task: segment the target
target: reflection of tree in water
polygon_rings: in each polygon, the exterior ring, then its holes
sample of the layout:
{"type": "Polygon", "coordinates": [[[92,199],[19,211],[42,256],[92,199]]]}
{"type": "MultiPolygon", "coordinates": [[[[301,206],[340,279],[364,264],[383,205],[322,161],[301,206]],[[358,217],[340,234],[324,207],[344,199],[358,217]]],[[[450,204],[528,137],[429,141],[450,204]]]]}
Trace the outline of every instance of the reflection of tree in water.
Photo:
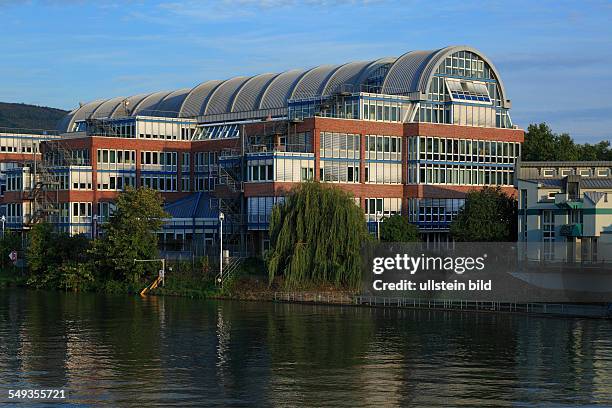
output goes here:
{"type": "Polygon", "coordinates": [[[612,325],[609,321],[545,318],[517,315],[358,308],[248,302],[220,302],[151,297],[144,300],[130,297],[15,291],[0,297],[0,344],[7,346],[0,354],[0,384],[28,384],[41,387],[69,386],[72,401],[86,403],[103,400],[115,405],[131,403],[138,394],[144,402],[198,402],[229,406],[321,406],[426,406],[443,403],[449,406],[508,406],[511,400],[537,406],[554,401],[570,406],[599,403],[608,405],[612,399],[612,325]]]}
{"type": "Polygon", "coordinates": [[[72,311],[83,325],[83,331],[87,336],[85,344],[93,349],[87,354],[93,357],[92,361],[80,366],[81,372],[81,395],[87,402],[94,393],[93,400],[100,400],[95,394],[100,393],[101,398],[112,398],[119,402],[150,389],[150,384],[163,384],[160,352],[161,316],[159,299],[151,297],[142,299],[136,297],[83,295],[88,298],[86,304],[77,305],[72,311]],[[119,383],[116,379],[123,379],[119,383]]]}
{"type": "MultiPolygon", "coordinates": [[[[40,387],[56,387],[65,383],[66,379],[66,344],[63,340],[66,336],[66,324],[61,313],[58,313],[63,302],[71,300],[68,296],[62,297],[53,293],[16,291],[9,294],[10,303],[8,312],[15,313],[9,319],[18,319],[13,326],[17,331],[15,338],[18,343],[12,342],[15,349],[4,349],[11,356],[16,356],[14,374],[19,375],[26,384],[36,385],[40,387]]],[[[3,350],[6,343],[1,340],[3,350]]],[[[9,339],[6,344],[11,344],[9,339]]]]}
{"type": "Polygon", "coordinates": [[[364,400],[364,382],[375,381],[375,377],[364,375],[360,370],[367,361],[367,356],[375,330],[371,309],[347,307],[333,307],[287,304],[276,304],[270,311],[267,329],[267,340],[272,366],[270,392],[276,402],[281,403],[291,401],[296,404],[310,406],[315,405],[340,403],[346,406],[364,400]]]}

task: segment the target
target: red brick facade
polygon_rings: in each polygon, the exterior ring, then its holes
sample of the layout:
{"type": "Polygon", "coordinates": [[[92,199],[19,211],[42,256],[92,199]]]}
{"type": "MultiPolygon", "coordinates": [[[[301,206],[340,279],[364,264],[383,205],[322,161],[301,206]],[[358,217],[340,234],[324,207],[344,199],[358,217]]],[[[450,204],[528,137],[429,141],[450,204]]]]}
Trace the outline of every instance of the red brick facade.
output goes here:
{"type": "MultiPolygon", "coordinates": [[[[398,136],[402,138],[402,155],[401,184],[382,184],[366,183],[363,176],[358,183],[329,183],[349,192],[359,199],[363,208],[365,198],[401,198],[404,213],[409,198],[463,198],[467,192],[482,187],[474,185],[443,185],[407,184],[408,155],[406,139],[416,136],[429,136],[515,142],[523,143],[524,131],[517,129],[502,129],[423,123],[396,123],[315,117],[300,122],[288,124],[290,132],[310,132],[312,137],[314,160],[314,179],[319,181],[320,155],[320,132],[334,132],[356,134],[360,135],[359,169],[361,175],[365,174],[366,154],[366,135],[398,136]]],[[[243,140],[237,138],[201,141],[136,139],[91,136],[87,137],[61,140],[66,149],[88,149],[92,171],[92,190],[78,190],[60,191],[59,200],[63,202],[91,202],[95,213],[97,203],[101,201],[110,201],[116,198],[118,191],[101,191],[97,189],[97,149],[135,150],[136,163],[135,167],[136,183],[140,185],[141,171],[141,151],[168,151],[177,152],[176,192],[162,192],[166,201],[171,202],[195,192],[195,163],[194,154],[200,152],[216,152],[220,155],[224,151],[241,152],[243,140]],[[189,170],[190,182],[190,191],[182,191],[181,178],[184,174],[182,170],[182,155],[185,151],[191,153],[189,170]]],[[[258,197],[283,196],[295,186],[294,182],[246,182],[244,186],[244,197],[258,197]]],[[[265,134],[275,123],[269,121],[243,125],[246,136],[265,134]]],[[[4,202],[18,202],[26,199],[23,193],[7,192],[4,198],[4,202]]],[[[32,155],[16,154],[2,154],[3,161],[18,161],[33,157],[32,155]]],[[[216,193],[221,196],[228,193],[226,186],[217,186],[216,193]]],[[[515,195],[515,188],[504,186],[503,191],[515,195]]]]}
{"type": "MultiPolygon", "coordinates": [[[[399,136],[403,137],[402,150],[402,184],[380,184],[366,183],[363,179],[358,183],[332,184],[360,198],[363,207],[363,199],[367,197],[395,197],[404,199],[411,198],[464,198],[467,192],[480,189],[478,185],[444,185],[406,184],[407,164],[407,152],[405,138],[417,136],[430,136],[484,140],[490,140],[522,143],[524,139],[524,130],[516,129],[487,128],[441,124],[419,123],[390,123],[317,117],[307,119],[295,125],[294,132],[312,131],[315,161],[315,180],[319,181],[320,151],[320,132],[332,132],[360,134],[360,174],[365,174],[365,135],[378,135],[399,136]]],[[[283,196],[296,183],[276,182],[263,182],[259,183],[246,183],[245,188],[245,196],[283,196]]],[[[264,124],[247,125],[247,134],[257,134],[265,131],[264,124]]],[[[502,187],[503,191],[514,196],[517,191],[512,187],[502,187]]]]}

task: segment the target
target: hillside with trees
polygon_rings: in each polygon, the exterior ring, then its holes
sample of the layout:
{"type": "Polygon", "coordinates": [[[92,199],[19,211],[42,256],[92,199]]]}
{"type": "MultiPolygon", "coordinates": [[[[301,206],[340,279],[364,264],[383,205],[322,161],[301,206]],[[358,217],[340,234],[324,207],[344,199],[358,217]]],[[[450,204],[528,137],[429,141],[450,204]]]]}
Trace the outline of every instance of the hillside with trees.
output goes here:
{"type": "Polygon", "coordinates": [[[55,130],[58,122],[67,112],[63,110],[54,108],[31,105],[16,103],[8,103],[0,102],[0,127],[27,129],[34,129],[55,130]]]}

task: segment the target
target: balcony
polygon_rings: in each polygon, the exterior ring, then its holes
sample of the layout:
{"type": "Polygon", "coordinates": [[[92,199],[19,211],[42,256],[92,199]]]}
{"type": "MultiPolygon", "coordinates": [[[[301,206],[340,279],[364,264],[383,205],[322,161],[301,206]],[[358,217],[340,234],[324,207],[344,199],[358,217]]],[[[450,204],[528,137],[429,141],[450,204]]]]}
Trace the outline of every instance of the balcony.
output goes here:
{"type": "Polygon", "coordinates": [[[571,209],[581,209],[583,206],[582,196],[575,194],[561,193],[555,194],[555,205],[560,208],[571,209]]]}
{"type": "Polygon", "coordinates": [[[565,224],[561,226],[560,230],[560,234],[561,236],[572,237],[582,237],[582,223],[576,223],[574,224],[565,224]]]}

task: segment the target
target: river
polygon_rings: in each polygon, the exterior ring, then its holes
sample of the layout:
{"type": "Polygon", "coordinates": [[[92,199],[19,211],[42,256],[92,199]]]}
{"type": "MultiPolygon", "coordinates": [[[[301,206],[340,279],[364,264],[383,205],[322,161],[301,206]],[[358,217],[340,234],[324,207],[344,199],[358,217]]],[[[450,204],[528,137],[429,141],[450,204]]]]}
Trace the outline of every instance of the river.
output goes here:
{"type": "Polygon", "coordinates": [[[248,406],[265,407],[332,406],[336,407],[385,406],[563,406],[612,405],[612,322],[601,320],[552,318],[506,314],[376,309],[370,308],[226,301],[209,301],[180,298],[115,296],[0,289],[0,403],[15,403],[8,399],[9,390],[64,389],[66,404],[128,406],[248,406]]]}

